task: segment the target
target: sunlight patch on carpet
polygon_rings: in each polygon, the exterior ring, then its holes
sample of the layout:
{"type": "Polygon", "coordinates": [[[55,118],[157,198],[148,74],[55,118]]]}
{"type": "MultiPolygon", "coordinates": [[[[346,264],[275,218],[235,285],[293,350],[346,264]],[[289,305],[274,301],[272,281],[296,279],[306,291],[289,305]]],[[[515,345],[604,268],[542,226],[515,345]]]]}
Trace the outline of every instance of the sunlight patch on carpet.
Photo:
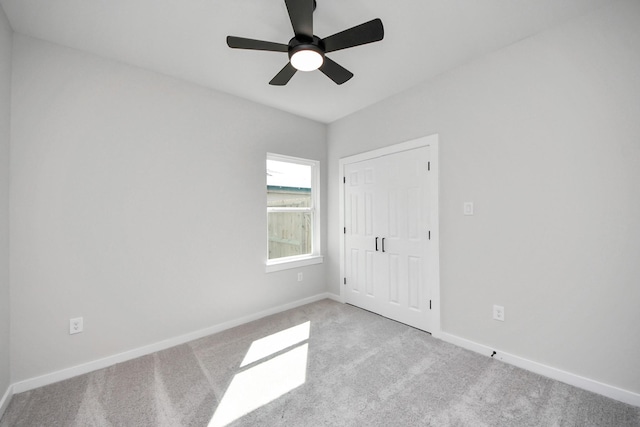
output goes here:
{"type": "MultiPolygon", "coordinates": [[[[273,401],[285,394],[304,384],[306,380],[308,353],[308,343],[304,343],[285,352],[248,368],[236,374],[226,391],[210,422],[208,427],[222,427],[227,425],[256,409],[273,401]]],[[[253,342],[242,363],[241,368],[308,340],[310,327],[310,321],[274,334],[253,342]]]]}
{"type": "Polygon", "coordinates": [[[243,367],[297,344],[309,339],[310,329],[310,321],[284,330],[253,342],[241,365],[243,367]]]}

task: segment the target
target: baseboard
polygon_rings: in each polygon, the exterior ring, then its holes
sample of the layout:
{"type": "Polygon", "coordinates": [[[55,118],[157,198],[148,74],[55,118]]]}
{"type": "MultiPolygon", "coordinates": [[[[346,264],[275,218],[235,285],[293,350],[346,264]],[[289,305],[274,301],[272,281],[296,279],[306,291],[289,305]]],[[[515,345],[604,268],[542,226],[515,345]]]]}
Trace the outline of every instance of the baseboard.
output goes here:
{"type": "Polygon", "coordinates": [[[0,419],[1,419],[4,413],[10,402],[13,395],[13,386],[11,385],[10,384],[5,393],[0,400],[0,419]]]}
{"type": "Polygon", "coordinates": [[[323,293],[296,301],[216,325],[207,328],[155,343],[86,363],[15,383],[12,387],[12,393],[20,393],[104,368],[179,345],[253,321],[288,310],[325,299],[336,300],[336,295],[331,293],[323,293]]]}
{"type": "Polygon", "coordinates": [[[546,365],[517,356],[447,333],[441,332],[438,338],[455,345],[490,357],[493,352],[496,352],[493,358],[518,367],[538,374],[582,389],[608,397],[631,405],[640,407],[640,394],[606,384],[546,365]]]}
{"type": "Polygon", "coordinates": [[[332,293],[326,293],[326,298],[337,302],[344,303],[344,302],[341,297],[342,296],[332,293]]]}

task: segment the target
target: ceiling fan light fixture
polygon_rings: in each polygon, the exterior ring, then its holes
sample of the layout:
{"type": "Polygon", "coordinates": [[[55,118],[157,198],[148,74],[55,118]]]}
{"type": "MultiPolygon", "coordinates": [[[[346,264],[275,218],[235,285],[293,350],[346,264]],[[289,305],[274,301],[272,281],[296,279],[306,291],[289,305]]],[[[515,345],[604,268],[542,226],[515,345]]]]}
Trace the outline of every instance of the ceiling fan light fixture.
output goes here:
{"type": "Polygon", "coordinates": [[[292,66],[300,71],[312,71],[316,70],[322,66],[324,62],[324,56],[321,51],[313,46],[297,49],[291,53],[290,60],[292,66]]]}

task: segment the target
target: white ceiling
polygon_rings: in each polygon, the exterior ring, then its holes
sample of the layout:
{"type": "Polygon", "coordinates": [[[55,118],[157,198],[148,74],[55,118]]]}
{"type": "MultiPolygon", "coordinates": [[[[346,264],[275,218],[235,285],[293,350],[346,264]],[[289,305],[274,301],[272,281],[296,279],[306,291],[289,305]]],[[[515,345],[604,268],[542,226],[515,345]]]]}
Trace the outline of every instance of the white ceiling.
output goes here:
{"type": "Polygon", "coordinates": [[[298,72],[286,87],[269,86],[268,82],[287,63],[287,54],[231,49],[226,46],[226,36],[231,35],[287,43],[293,35],[284,0],[0,0],[13,28],[17,32],[166,74],[319,121],[329,123],[446,71],[610,2],[605,0],[319,0],[314,17],[314,32],[322,38],[372,19],[381,17],[385,28],[384,41],[332,53],[327,55],[356,75],[340,87],[318,71],[308,73],[298,72]]]}

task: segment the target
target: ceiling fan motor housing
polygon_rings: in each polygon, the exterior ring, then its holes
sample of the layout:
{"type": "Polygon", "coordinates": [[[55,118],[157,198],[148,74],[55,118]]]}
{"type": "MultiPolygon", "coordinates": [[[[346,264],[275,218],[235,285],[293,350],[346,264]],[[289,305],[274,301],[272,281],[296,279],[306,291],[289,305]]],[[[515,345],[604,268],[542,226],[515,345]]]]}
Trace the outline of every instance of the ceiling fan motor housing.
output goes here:
{"type": "Polygon", "coordinates": [[[304,50],[310,50],[314,51],[318,53],[324,58],[325,52],[325,46],[322,40],[318,36],[313,36],[313,40],[300,40],[296,37],[292,38],[289,42],[288,54],[290,59],[297,52],[304,50]]]}
{"type": "Polygon", "coordinates": [[[290,63],[297,70],[306,72],[313,71],[322,67],[325,61],[325,46],[321,39],[315,36],[311,37],[305,37],[295,36],[290,42],[288,46],[288,52],[290,63]]]}

